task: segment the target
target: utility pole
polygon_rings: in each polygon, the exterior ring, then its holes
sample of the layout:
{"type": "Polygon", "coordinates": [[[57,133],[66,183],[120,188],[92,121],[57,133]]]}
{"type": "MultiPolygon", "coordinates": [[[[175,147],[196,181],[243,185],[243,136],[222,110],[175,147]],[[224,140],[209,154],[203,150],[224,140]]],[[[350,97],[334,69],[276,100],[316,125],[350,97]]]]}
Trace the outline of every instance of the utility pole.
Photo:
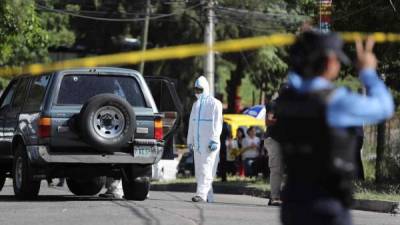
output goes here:
{"type": "MultiPolygon", "coordinates": [[[[211,48],[214,45],[215,38],[213,37],[215,36],[214,31],[214,16],[215,18],[214,9],[214,0],[207,0],[207,4],[206,8],[207,12],[206,14],[207,16],[207,20],[206,24],[204,37],[206,45],[211,48]]],[[[204,73],[209,83],[210,87],[210,95],[214,97],[214,79],[215,67],[214,50],[210,49],[205,57],[204,69],[204,73]]]]}
{"type": "MultiPolygon", "coordinates": [[[[151,6],[151,0],[147,0],[146,7],[146,14],[144,28],[143,33],[143,37],[142,44],[143,42],[142,49],[143,52],[146,51],[147,47],[148,36],[149,24],[150,20],[151,6]]],[[[144,71],[145,62],[143,61],[141,61],[139,70],[142,75],[143,75],[144,71]]]]}

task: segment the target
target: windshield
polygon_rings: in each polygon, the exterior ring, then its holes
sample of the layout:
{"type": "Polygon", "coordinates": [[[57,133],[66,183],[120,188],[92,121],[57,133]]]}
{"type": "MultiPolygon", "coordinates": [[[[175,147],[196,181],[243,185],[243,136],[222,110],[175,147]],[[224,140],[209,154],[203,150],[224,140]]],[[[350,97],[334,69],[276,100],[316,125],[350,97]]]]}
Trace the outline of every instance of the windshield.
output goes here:
{"type": "Polygon", "coordinates": [[[82,105],[89,99],[95,95],[108,93],[117,95],[127,100],[133,107],[146,107],[146,103],[142,92],[138,83],[134,77],[124,76],[108,76],[102,75],[98,76],[94,75],[67,75],[63,77],[58,95],[57,104],[66,105],[82,105]]]}

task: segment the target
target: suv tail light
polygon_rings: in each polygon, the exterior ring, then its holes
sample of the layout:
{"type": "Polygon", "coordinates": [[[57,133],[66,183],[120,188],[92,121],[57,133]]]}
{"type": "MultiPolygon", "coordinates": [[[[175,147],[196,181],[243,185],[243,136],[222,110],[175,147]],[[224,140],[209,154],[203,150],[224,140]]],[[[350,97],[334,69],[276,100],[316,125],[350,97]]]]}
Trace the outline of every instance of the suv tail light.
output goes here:
{"type": "Polygon", "coordinates": [[[39,119],[38,134],[39,138],[43,138],[50,137],[51,133],[51,118],[47,117],[43,117],[39,119]]]}
{"type": "Polygon", "coordinates": [[[156,118],[154,122],[154,136],[156,140],[161,141],[163,140],[163,123],[162,118],[156,118]]]}

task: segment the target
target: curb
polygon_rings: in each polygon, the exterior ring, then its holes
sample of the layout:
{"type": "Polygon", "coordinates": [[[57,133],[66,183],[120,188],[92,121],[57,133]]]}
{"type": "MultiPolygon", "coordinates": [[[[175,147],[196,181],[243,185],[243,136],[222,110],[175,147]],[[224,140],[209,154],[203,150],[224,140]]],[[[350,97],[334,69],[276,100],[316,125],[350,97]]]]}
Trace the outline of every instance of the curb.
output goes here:
{"type": "MultiPolygon", "coordinates": [[[[234,186],[227,184],[213,184],[213,189],[214,193],[222,194],[245,195],[260,197],[267,198],[269,195],[269,191],[264,191],[254,188],[248,187],[234,186]]],[[[160,191],[183,192],[196,192],[196,184],[192,183],[187,183],[189,184],[152,184],[151,186],[151,190],[156,191],[160,191]]]]}
{"type": "MultiPolygon", "coordinates": [[[[357,210],[377,212],[386,213],[396,214],[400,214],[400,202],[396,202],[375,200],[367,200],[355,199],[353,203],[352,209],[357,210]]],[[[213,186],[214,192],[220,194],[246,195],[265,198],[269,198],[270,192],[268,191],[263,191],[255,188],[249,187],[235,186],[227,184],[218,184],[214,183],[213,186]]],[[[151,190],[156,191],[184,192],[196,192],[196,184],[192,183],[183,184],[179,183],[177,184],[151,184],[151,190]]]]}
{"type": "Polygon", "coordinates": [[[357,210],[370,211],[378,212],[395,214],[399,214],[400,212],[400,203],[398,202],[385,201],[375,200],[367,200],[355,199],[352,208],[357,210]]]}

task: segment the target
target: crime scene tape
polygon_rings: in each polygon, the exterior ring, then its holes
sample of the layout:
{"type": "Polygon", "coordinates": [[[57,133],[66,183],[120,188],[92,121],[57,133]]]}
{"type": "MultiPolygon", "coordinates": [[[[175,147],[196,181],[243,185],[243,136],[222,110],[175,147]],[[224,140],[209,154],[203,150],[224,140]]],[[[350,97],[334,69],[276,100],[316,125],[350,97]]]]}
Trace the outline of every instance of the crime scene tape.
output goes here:
{"type": "MultiPolygon", "coordinates": [[[[5,77],[10,77],[23,74],[28,74],[37,75],[54,71],[65,69],[84,67],[91,67],[125,65],[151,61],[178,59],[204,55],[211,50],[222,53],[236,52],[256,49],[267,46],[274,46],[279,47],[293,44],[296,36],[293,34],[271,34],[273,35],[246,38],[229,40],[217,42],[212,46],[208,46],[205,44],[191,44],[152,49],[145,51],[136,51],[106,55],[73,59],[44,64],[33,64],[21,67],[4,67],[0,68],[0,76],[5,77]]],[[[371,34],[354,32],[339,33],[345,42],[354,42],[359,39],[366,39],[369,35],[374,39],[376,43],[393,42],[400,42],[400,34],[392,33],[373,33],[371,34]]]]}

